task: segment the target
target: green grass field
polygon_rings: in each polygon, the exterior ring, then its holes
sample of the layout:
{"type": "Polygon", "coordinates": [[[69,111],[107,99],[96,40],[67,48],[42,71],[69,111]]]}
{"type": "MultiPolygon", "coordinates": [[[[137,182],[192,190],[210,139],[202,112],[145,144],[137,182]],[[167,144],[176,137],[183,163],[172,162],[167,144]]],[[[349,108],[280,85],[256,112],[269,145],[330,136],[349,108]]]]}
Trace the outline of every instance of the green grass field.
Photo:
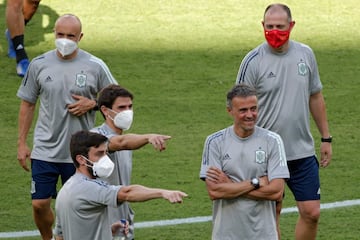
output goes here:
{"type": "MultiPolygon", "coordinates": [[[[198,178],[203,144],[207,135],[232,124],[225,110],[225,93],[234,84],[240,62],[246,53],[264,40],[260,22],[265,8],[271,2],[262,0],[255,1],[249,0],[200,0],[196,1],[184,0],[135,0],[131,1],[117,0],[98,1],[92,0],[62,1],[42,0],[38,13],[27,26],[25,43],[30,57],[34,57],[54,47],[53,24],[57,17],[65,13],[74,13],[82,19],[84,36],[79,46],[101,58],[106,62],[119,83],[133,92],[135,96],[134,102],[135,118],[131,132],[141,133],[154,132],[172,135],[166,152],[157,153],[149,146],[134,152],[133,182],[153,187],[180,189],[190,194],[182,205],[172,205],[160,200],[132,205],[136,212],[136,221],[140,222],[211,215],[211,204],[204,185],[198,178]]],[[[322,203],[360,199],[360,177],[358,164],[359,156],[359,106],[360,102],[358,77],[360,73],[360,32],[357,27],[360,11],[357,0],[335,1],[326,0],[302,1],[288,0],[287,4],[291,7],[296,24],[291,37],[312,47],[316,55],[324,89],[331,132],[334,138],[332,164],[326,169],[321,169],[322,203]]],[[[5,38],[0,36],[1,96],[0,101],[1,111],[0,126],[2,130],[0,145],[2,149],[0,191],[0,232],[27,231],[36,229],[32,216],[30,194],[30,173],[23,171],[16,159],[17,124],[19,101],[16,96],[21,79],[15,75],[15,61],[6,57],[7,45],[5,38]]],[[[322,210],[318,234],[320,240],[358,239],[360,235],[359,216],[360,206],[322,210]]],[[[196,240],[211,239],[211,222],[137,229],[136,239],[187,239],[196,240]]],[[[282,215],[281,224],[283,239],[293,239],[293,232],[297,217],[296,213],[282,215]]],[[[287,192],[284,207],[296,206],[291,194],[287,192]]],[[[313,124],[313,132],[318,148],[320,136],[313,124]]],[[[0,11],[5,12],[5,2],[0,0],[0,11]]],[[[5,31],[4,18],[0,23],[0,31],[5,31]]],[[[26,237],[20,239],[37,239],[40,237],[26,237]]]]}

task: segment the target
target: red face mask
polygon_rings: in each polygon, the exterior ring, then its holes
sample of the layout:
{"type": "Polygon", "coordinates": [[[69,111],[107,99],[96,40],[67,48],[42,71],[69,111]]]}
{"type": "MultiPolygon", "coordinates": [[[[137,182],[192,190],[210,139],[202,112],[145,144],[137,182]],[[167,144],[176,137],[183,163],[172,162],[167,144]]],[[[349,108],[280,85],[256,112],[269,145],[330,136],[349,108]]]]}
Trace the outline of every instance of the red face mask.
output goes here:
{"type": "Polygon", "coordinates": [[[286,43],[289,39],[290,33],[292,28],[294,24],[290,22],[290,26],[288,30],[264,30],[265,37],[267,41],[270,46],[276,49],[280,47],[286,43]]]}

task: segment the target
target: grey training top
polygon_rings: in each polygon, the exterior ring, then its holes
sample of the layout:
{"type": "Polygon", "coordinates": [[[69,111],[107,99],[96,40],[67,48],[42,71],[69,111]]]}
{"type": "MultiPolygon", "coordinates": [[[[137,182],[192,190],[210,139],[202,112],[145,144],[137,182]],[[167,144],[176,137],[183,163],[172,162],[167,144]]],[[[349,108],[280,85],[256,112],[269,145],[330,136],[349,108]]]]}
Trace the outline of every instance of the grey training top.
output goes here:
{"type": "Polygon", "coordinates": [[[112,240],[111,225],[109,221],[108,210],[107,206],[117,206],[117,194],[121,187],[122,186],[114,186],[100,180],[91,179],[80,173],[76,173],[66,182],[60,190],[56,200],[55,211],[56,209],[56,224],[54,230],[55,235],[61,236],[67,240],[91,239],[112,240]]]}
{"type": "Polygon", "coordinates": [[[67,60],[63,60],[56,56],[56,51],[53,50],[33,59],[30,64],[27,72],[17,93],[18,97],[30,103],[36,103],[38,98],[40,101],[39,112],[36,125],[34,132],[33,146],[31,158],[41,160],[52,162],[57,162],[72,163],[69,148],[70,139],[72,134],[80,130],[86,129],[90,129],[94,126],[95,118],[95,111],[90,111],[79,117],[70,114],[67,109],[67,105],[75,102],[76,100],[72,98],[72,94],[80,95],[91,99],[95,99],[99,91],[104,87],[112,83],[117,84],[105,63],[100,59],[86,52],[79,49],[78,54],[75,59],[67,60]]]}
{"type": "Polygon", "coordinates": [[[245,83],[254,86],[258,92],[259,110],[257,125],[273,131],[279,134],[284,141],[287,160],[295,160],[315,155],[314,142],[310,130],[310,122],[309,99],[312,94],[320,92],[322,88],[319,75],[318,68],[314,54],[309,46],[293,41],[289,41],[289,48],[286,53],[278,54],[271,51],[267,43],[265,42],[248,53],[243,60],[240,66],[237,78],[235,83],[245,83]]]}
{"type": "MultiPolygon", "coordinates": [[[[126,186],[131,184],[132,162],[132,151],[126,150],[121,150],[123,151],[110,152],[109,155],[111,159],[115,164],[113,173],[105,180],[113,185],[122,185],[126,186]]],[[[116,207],[108,206],[109,213],[109,217],[111,224],[122,219],[126,219],[129,223],[129,232],[125,239],[134,239],[134,212],[131,208],[129,202],[124,202],[116,207]]],[[[91,131],[101,134],[105,136],[109,139],[117,135],[106,123],[99,126],[92,129],[91,131]]],[[[122,233],[119,233],[118,236],[124,237],[122,233]]]]}
{"type": "MultiPolygon", "coordinates": [[[[232,126],[207,136],[204,146],[200,175],[200,179],[205,179],[207,169],[211,166],[217,167],[221,170],[235,182],[239,182],[266,175],[268,176],[269,181],[280,178],[288,179],[289,175],[283,143],[279,135],[263,128],[257,127],[252,135],[246,138],[241,138],[236,135],[232,126]]],[[[212,240],[239,239],[255,240],[262,239],[277,240],[276,219],[276,210],[275,201],[265,200],[253,200],[243,197],[238,197],[231,199],[219,199],[213,201],[213,223],[212,240]]]]}

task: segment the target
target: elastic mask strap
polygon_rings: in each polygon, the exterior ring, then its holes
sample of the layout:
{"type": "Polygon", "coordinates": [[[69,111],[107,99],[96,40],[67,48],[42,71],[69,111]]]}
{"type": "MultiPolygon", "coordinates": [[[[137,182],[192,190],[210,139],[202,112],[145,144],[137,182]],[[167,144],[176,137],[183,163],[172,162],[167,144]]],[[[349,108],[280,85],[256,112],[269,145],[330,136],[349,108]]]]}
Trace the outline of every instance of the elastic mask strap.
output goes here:
{"type": "Polygon", "coordinates": [[[87,161],[91,163],[93,165],[90,165],[86,163],[85,162],[85,166],[89,167],[93,167],[94,163],[84,156],[82,155],[83,158],[87,161]]]}

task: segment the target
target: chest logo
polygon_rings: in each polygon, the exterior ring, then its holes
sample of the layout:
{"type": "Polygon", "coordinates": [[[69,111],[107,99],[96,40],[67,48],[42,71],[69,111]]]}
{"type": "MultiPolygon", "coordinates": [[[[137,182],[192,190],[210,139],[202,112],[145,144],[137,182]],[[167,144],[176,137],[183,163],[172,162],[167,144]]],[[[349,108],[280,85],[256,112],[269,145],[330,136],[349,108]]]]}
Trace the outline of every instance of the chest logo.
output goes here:
{"type": "Polygon", "coordinates": [[[268,78],[274,78],[277,76],[272,72],[270,72],[267,77],[268,78]]]}
{"type": "Polygon", "coordinates": [[[305,63],[303,62],[299,62],[298,65],[298,74],[304,76],[308,73],[308,69],[305,63]]]}
{"type": "Polygon", "coordinates": [[[255,159],[256,163],[260,164],[264,164],[266,161],[266,155],[265,151],[261,150],[257,150],[255,153],[255,159]]]}
{"type": "Polygon", "coordinates": [[[229,154],[226,153],[225,156],[224,155],[222,159],[223,161],[230,160],[231,160],[231,156],[230,158],[229,154]]]}
{"type": "Polygon", "coordinates": [[[82,88],[86,86],[86,82],[87,76],[84,74],[80,73],[76,75],[76,78],[75,83],[77,87],[82,88]]]}

